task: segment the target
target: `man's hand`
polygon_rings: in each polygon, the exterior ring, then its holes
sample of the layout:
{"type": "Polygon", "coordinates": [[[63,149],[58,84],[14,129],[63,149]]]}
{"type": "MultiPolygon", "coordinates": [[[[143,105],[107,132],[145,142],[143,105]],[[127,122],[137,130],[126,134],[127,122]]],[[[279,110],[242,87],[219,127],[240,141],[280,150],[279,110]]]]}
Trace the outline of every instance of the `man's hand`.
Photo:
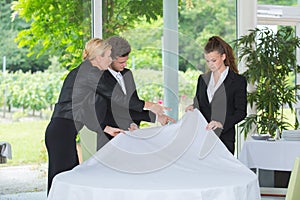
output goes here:
{"type": "Polygon", "coordinates": [[[170,122],[176,123],[176,120],[164,114],[160,115],[157,115],[157,121],[160,122],[161,125],[165,125],[169,123],[170,122]]]}
{"type": "Polygon", "coordinates": [[[194,106],[192,105],[190,105],[185,108],[185,112],[189,111],[193,111],[194,110],[194,106]]]}
{"type": "Polygon", "coordinates": [[[104,132],[105,132],[114,137],[120,133],[123,132],[121,133],[125,133],[125,131],[121,129],[108,126],[106,126],[104,130],[104,132]]]}
{"type": "Polygon", "coordinates": [[[144,108],[148,109],[157,115],[161,115],[165,113],[163,112],[166,110],[171,110],[171,108],[165,107],[159,104],[151,102],[145,102],[145,104],[144,108]]]}

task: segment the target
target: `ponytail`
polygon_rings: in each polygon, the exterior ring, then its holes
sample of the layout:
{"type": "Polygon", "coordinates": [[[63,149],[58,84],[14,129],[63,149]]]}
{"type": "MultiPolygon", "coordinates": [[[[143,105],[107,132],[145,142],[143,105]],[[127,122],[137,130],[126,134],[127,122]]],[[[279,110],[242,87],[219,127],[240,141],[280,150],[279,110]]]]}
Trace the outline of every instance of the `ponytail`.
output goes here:
{"type": "Polygon", "coordinates": [[[206,54],[211,52],[216,51],[221,54],[225,54],[226,55],[226,59],[224,61],[225,66],[229,66],[231,70],[232,70],[236,73],[238,73],[237,64],[236,66],[236,61],[232,47],[221,38],[218,36],[212,36],[208,41],[204,49],[204,51],[206,54]]]}

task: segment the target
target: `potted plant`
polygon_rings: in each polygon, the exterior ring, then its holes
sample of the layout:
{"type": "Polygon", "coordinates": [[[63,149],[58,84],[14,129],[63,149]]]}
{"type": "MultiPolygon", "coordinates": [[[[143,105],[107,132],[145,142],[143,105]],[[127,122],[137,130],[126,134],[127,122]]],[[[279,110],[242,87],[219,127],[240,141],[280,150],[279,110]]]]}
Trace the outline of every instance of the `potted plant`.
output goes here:
{"type": "Polygon", "coordinates": [[[300,39],[295,36],[294,30],[290,27],[284,27],[275,32],[268,28],[256,29],[250,30],[249,34],[241,37],[235,41],[236,46],[239,53],[238,57],[239,61],[243,61],[247,69],[243,74],[246,78],[249,84],[253,84],[255,89],[254,91],[248,92],[247,96],[248,102],[251,107],[255,106],[257,113],[247,116],[244,121],[240,125],[246,136],[255,127],[255,133],[275,135],[278,129],[280,133],[284,130],[292,127],[296,128],[298,123],[297,122],[293,125],[289,122],[284,113],[284,108],[287,108],[294,113],[293,104],[297,102],[296,93],[299,86],[295,85],[294,79],[295,75],[299,71],[300,67],[296,63],[296,48],[300,46],[300,39]]]}

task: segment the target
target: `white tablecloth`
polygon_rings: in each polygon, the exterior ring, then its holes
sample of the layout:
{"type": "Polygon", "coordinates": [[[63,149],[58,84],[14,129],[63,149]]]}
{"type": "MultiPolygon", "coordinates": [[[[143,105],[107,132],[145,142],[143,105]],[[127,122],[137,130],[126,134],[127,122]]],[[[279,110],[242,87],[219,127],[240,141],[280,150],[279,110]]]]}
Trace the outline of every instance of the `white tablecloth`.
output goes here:
{"type": "Polygon", "coordinates": [[[120,134],[96,153],[93,157],[70,171],[61,173],[55,177],[47,200],[153,200],[255,200],[260,199],[260,194],[257,176],[234,157],[231,154],[213,132],[204,130],[206,123],[204,118],[198,110],[186,113],[181,120],[174,124],[161,127],[157,127],[138,130],[127,134],[120,134]]]}
{"type": "Polygon", "coordinates": [[[287,171],[291,171],[296,157],[300,155],[300,141],[288,141],[282,140],[272,141],[252,140],[248,140],[244,143],[239,159],[240,161],[250,168],[257,168],[271,170],[287,171]]]}

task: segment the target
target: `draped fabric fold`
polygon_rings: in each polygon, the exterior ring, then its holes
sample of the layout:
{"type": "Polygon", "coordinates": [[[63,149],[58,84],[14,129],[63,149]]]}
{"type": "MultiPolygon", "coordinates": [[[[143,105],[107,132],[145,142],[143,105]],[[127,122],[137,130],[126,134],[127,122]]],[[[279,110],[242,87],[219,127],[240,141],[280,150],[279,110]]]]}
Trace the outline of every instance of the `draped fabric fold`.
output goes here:
{"type": "Polygon", "coordinates": [[[192,112],[187,112],[177,123],[161,127],[146,128],[124,134],[120,134],[107,144],[89,159],[69,172],[64,172],[56,176],[49,194],[48,199],[51,200],[85,199],[98,200],[159,200],[195,200],[239,200],[260,199],[260,194],[257,176],[240,162],[230,153],[219,139],[214,132],[204,130],[207,123],[202,115],[197,109],[192,112]]]}

